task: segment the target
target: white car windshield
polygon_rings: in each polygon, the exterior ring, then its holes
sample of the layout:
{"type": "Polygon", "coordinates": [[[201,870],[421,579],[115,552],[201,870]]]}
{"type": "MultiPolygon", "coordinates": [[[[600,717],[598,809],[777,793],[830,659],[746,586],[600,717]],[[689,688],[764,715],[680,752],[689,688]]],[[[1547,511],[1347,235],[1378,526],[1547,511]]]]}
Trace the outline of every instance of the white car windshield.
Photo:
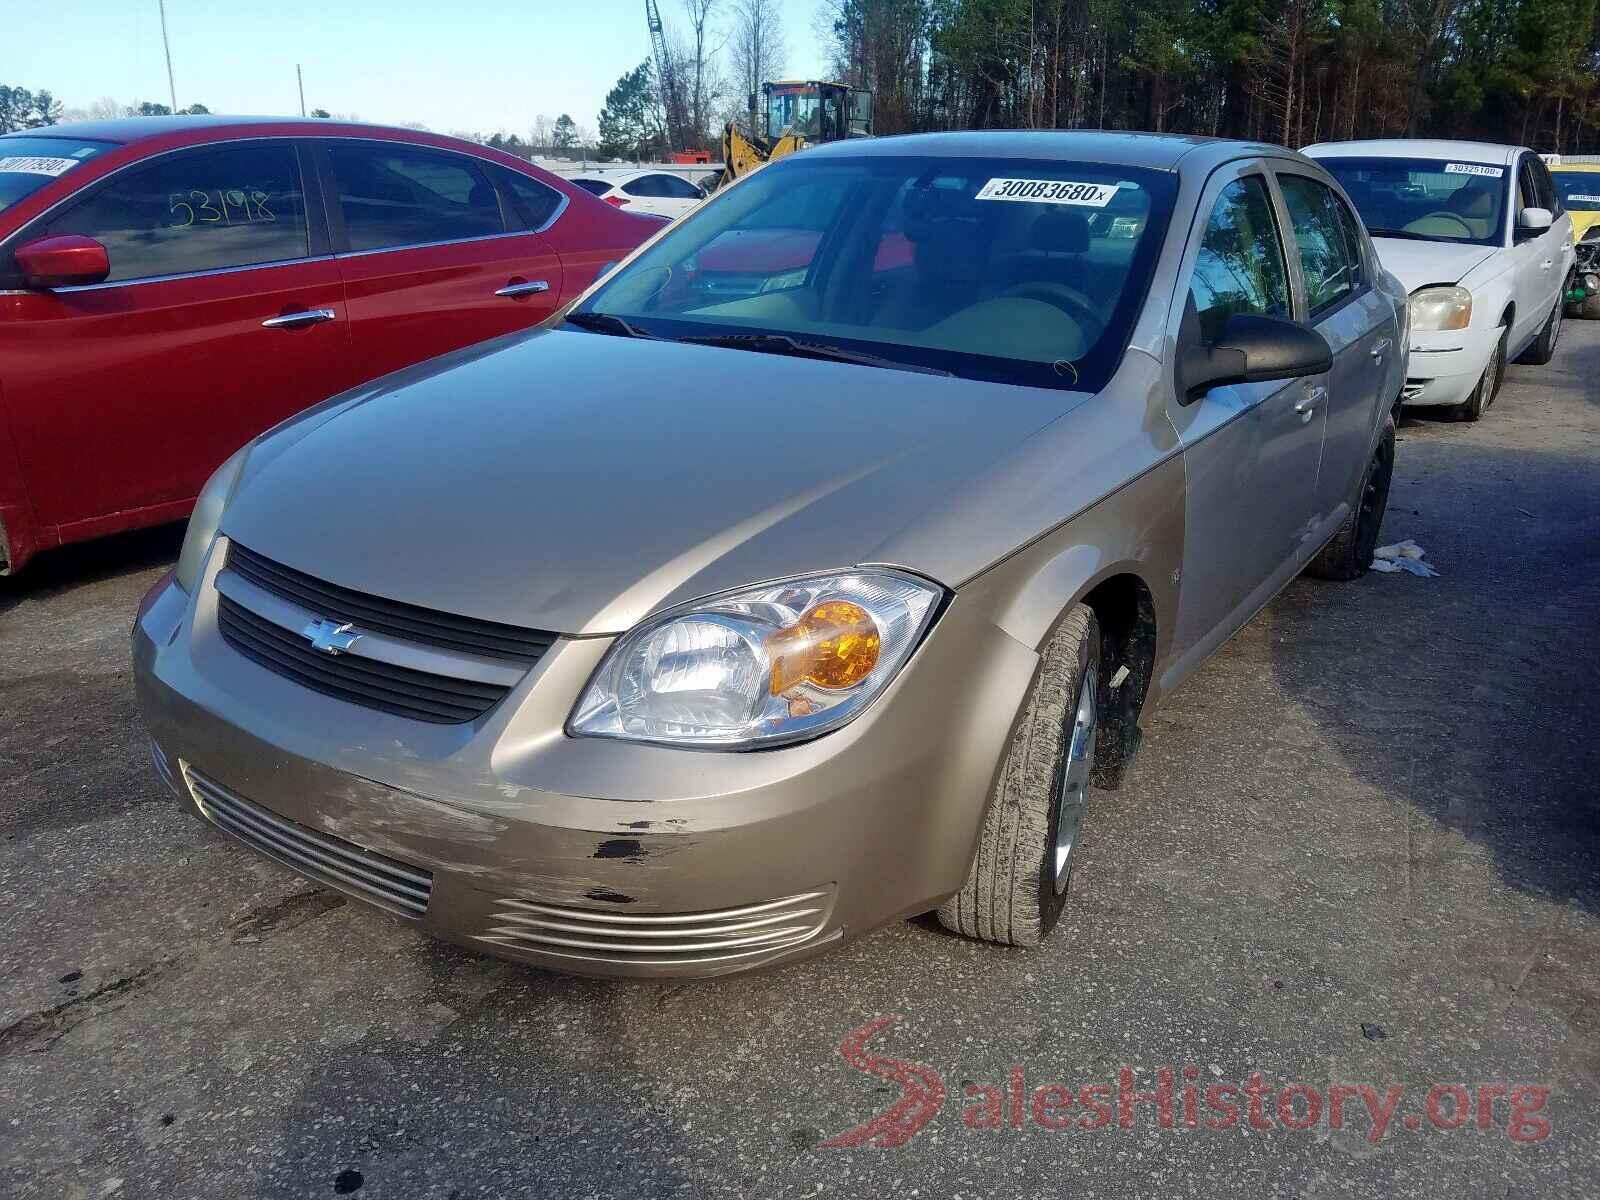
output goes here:
{"type": "Polygon", "coordinates": [[[727,345],[760,352],[836,358],[1040,386],[1099,390],[1115,369],[1144,296],[1177,189],[1174,173],[1100,163],[874,155],[854,158],[803,153],[765,168],[687,217],[604,285],[568,322],[586,329],[727,345]]]}
{"type": "Polygon", "coordinates": [[[1503,165],[1441,159],[1329,157],[1319,161],[1342,184],[1372,236],[1486,245],[1500,245],[1510,170],[1503,165]]]}

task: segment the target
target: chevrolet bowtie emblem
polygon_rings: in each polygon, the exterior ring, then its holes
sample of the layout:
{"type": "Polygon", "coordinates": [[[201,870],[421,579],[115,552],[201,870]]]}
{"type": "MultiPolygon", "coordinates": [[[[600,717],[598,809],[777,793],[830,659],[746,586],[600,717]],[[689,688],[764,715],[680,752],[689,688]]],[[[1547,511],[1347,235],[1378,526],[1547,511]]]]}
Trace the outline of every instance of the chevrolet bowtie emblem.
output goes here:
{"type": "Polygon", "coordinates": [[[347,653],[362,635],[352,631],[352,625],[348,623],[337,623],[331,620],[319,619],[306,625],[301,632],[311,643],[313,648],[331,655],[341,655],[347,653]]]}

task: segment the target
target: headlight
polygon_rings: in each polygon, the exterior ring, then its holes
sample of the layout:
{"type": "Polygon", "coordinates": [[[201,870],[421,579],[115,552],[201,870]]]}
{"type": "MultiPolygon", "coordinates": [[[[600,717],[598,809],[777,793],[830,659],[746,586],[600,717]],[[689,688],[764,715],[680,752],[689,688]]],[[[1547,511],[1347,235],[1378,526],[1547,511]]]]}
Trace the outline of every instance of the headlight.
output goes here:
{"type": "Polygon", "coordinates": [[[176,581],[186,592],[193,594],[199,573],[217,533],[226,504],[231,497],[250,448],[246,446],[223,463],[202,488],[189,521],[175,573],[176,581]]]}
{"type": "Polygon", "coordinates": [[[1472,310],[1472,296],[1467,289],[1453,285],[1419,289],[1410,295],[1409,304],[1412,327],[1418,331],[1440,331],[1465,329],[1469,326],[1472,310]]]}
{"type": "Polygon", "coordinates": [[[653,618],[620,638],[602,662],[569,720],[569,734],[693,746],[744,749],[806,740],[844,725],[881,693],[916,648],[936,612],[942,591],[924,580],[883,568],[801,578],[704,599],[653,618]]]}

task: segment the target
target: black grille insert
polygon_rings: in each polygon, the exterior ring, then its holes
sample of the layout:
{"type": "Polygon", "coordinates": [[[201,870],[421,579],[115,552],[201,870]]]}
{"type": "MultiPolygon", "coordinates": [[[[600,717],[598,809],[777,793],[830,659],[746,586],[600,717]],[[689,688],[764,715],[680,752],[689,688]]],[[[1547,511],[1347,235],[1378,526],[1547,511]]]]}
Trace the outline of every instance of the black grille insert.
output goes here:
{"type": "Polygon", "coordinates": [[[234,542],[229,545],[227,567],[249,582],[322,618],[355,625],[363,631],[387,634],[400,639],[503,660],[532,667],[552,645],[557,635],[469,617],[464,617],[377,597],[325,582],[260,555],[234,542]]]}
{"type": "Polygon", "coordinates": [[[508,687],[419,671],[349,654],[331,655],[314,649],[308,640],[253,613],[226,596],[218,594],[218,624],[227,643],[259,664],[310,689],[359,705],[426,722],[442,724],[465,723],[482,715],[509,691],[508,687]]]}

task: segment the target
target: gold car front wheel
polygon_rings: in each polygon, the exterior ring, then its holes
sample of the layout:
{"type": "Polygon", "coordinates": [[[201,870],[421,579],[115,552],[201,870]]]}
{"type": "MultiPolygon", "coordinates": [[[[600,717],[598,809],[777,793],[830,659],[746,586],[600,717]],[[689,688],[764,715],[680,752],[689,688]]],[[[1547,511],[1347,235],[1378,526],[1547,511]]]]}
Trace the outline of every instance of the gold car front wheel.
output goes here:
{"type": "Polygon", "coordinates": [[[959,933],[982,940],[1027,947],[1037,946],[1057,921],[1064,906],[1090,792],[1099,720],[1102,641],[1097,617],[1087,606],[1078,605],[1068,614],[1044,647],[1040,668],[988,804],[968,879],[936,912],[942,924],[959,933]]]}

